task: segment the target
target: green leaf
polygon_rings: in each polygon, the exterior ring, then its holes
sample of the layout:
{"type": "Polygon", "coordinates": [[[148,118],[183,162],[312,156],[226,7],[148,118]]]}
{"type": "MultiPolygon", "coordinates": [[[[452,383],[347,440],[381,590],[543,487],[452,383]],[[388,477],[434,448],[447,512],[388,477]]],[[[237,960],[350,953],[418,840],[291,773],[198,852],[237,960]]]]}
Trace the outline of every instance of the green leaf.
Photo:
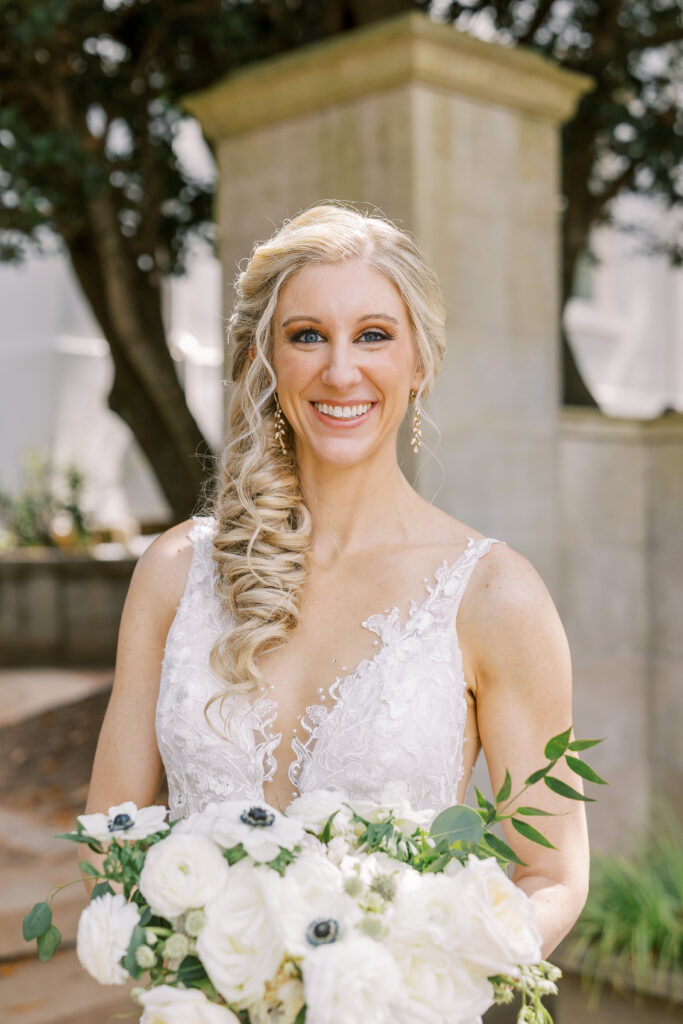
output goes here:
{"type": "Polygon", "coordinates": [[[142,973],[142,969],[138,965],[135,955],[137,948],[145,943],[145,928],[139,923],[134,927],[126,954],[120,961],[124,967],[135,980],[139,979],[142,973]]]}
{"type": "Polygon", "coordinates": [[[548,764],[545,768],[539,769],[534,772],[529,776],[525,780],[525,786],[529,786],[534,784],[544,778],[553,765],[548,764]]]}
{"type": "Polygon", "coordinates": [[[537,816],[550,816],[554,813],[532,807],[525,806],[521,806],[516,809],[515,813],[530,816],[534,815],[537,816]]]}
{"type": "Polygon", "coordinates": [[[320,837],[321,842],[325,843],[329,843],[331,836],[331,831],[332,823],[334,819],[339,812],[339,809],[330,815],[330,816],[327,820],[323,830],[320,837]]]}
{"type": "Polygon", "coordinates": [[[487,845],[495,855],[504,860],[513,862],[526,867],[525,862],[519,858],[509,845],[493,833],[486,833],[482,840],[482,845],[487,845]]]}
{"type": "Polygon", "coordinates": [[[449,844],[459,841],[477,843],[482,839],[484,828],[481,819],[475,810],[464,805],[457,805],[444,809],[434,820],[430,828],[430,832],[433,838],[437,839],[446,838],[449,844]]]}
{"type": "Polygon", "coordinates": [[[109,882],[103,881],[94,886],[91,894],[90,901],[91,901],[105,894],[114,894],[114,891],[109,882]]]}
{"type": "Polygon", "coordinates": [[[37,938],[48,930],[52,922],[52,915],[50,907],[45,901],[34,905],[31,911],[24,917],[22,929],[23,938],[27,941],[37,938]]]}
{"type": "Polygon", "coordinates": [[[604,741],[604,737],[600,739],[584,740],[575,740],[568,744],[568,749],[574,751],[581,751],[594,746],[604,741]]]}
{"type": "Polygon", "coordinates": [[[513,817],[511,820],[512,826],[524,837],[538,844],[550,848],[557,849],[543,834],[526,822],[513,817]]]}
{"type": "Polygon", "coordinates": [[[587,797],[583,795],[561,780],[551,776],[547,776],[544,780],[549,789],[558,794],[571,799],[587,802],[595,802],[593,798],[587,797]]]}
{"type": "Polygon", "coordinates": [[[37,941],[38,953],[39,959],[43,962],[49,961],[52,957],[61,943],[62,937],[60,932],[55,925],[52,925],[42,934],[38,936],[37,941]]]}
{"type": "Polygon", "coordinates": [[[589,765],[577,758],[567,755],[565,757],[567,765],[577,774],[589,781],[595,783],[607,785],[608,783],[595,772],[589,765]]]}
{"type": "Polygon", "coordinates": [[[90,862],[86,860],[81,860],[79,863],[80,868],[83,873],[92,877],[100,878],[100,871],[90,862]]]}
{"type": "Polygon", "coordinates": [[[567,730],[551,738],[546,745],[544,752],[545,757],[552,761],[556,760],[564,754],[569,744],[572,727],[570,726],[567,730]]]}
{"type": "Polygon", "coordinates": [[[510,796],[511,792],[511,777],[508,769],[506,769],[505,777],[504,781],[495,798],[495,801],[497,805],[505,802],[510,796]]]}
{"type": "Polygon", "coordinates": [[[494,806],[491,801],[486,798],[480,791],[476,786],[474,787],[477,801],[479,807],[484,809],[488,811],[495,810],[494,806]]]}
{"type": "Polygon", "coordinates": [[[248,855],[242,844],[240,843],[235,846],[223,851],[223,855],[229,865],[233,865],[248,855]]]}
{"type": "Polygon", "coordinates": [[[206,972],[201,962],[198,957],[191,955],[184,958],[180,964],[177,971],[177,980],[187,987],[196,987],[197,982],[202,981],[207,978],[206,972]]]}
{"type": "Polygon", "coordinates": [[[295,1019],[294,1024],[304,1024],[306,1017],[306,1012],[307,1008],[305,1004],[304,1004],[297,1015],[295,1019]]]}

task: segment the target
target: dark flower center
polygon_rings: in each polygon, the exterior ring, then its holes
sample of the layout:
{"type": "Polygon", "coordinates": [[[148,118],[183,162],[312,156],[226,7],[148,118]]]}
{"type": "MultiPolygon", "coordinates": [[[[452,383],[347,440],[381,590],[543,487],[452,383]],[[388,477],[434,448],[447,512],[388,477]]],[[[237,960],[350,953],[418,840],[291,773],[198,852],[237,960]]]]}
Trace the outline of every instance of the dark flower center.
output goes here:
{"type": "Polygon", "coordinates": [[[240,816],[240,820],[244,823],[252,826],[261,827],[265,827],[272,826],[275,820],[275,815],[261,807],[253,806],[247,811],[243,811],[240,816]]]}
{"type": "Polygon", "coordinates": [[[309,943],[314,946],[330,943],[336,941],[339,930],[338,922],[334,919],[319,919],[313,921],[308,927],[306,933],[306,938],[309,943]]]}
{"type": "Polygon", "coordinates": [[[134,825],[134,821],[132,817],[124,812],[116,815],[113,819],[108,821],[108,830],[111,832],[130,829],[134,825]]]}

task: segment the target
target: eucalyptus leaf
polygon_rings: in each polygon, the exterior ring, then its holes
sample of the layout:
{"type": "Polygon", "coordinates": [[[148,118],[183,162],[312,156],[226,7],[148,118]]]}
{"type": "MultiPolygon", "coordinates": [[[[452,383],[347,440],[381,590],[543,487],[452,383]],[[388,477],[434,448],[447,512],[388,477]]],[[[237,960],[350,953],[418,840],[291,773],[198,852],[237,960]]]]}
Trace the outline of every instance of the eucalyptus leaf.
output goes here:
{"type": "Polygon", "coordinates": [[[132,977],[136,980],[140,978],[142,971],[137,962],[135,954],[137,948],[145,943],[145,928],[139,923],[134,927],[126,954],[121,960],[122,964],[132,977]]]}
{"type": "Polygon", "coordinates": [[[589,765],[577,758],[566,754],[565,759],[570,769],[587,780],[599,784],[607,785],[608,783],[595,772],[589,765]]]}
{"type": "Polygon", "coordinates": [[[79,863],[80,868],[83,873],[92,877],[100,878],[100,874],[99,870],[90,862],[86,860],[81,860],[79,863]]]}
{"type": "Polygon", "coordinates": [[[22,931],[23,937],[26,941],[30,941],[46,932],[51,925],[52,921],[52,915],[50,906],[45,902],[41,902],[34,905],[32,909],[23,919],[22,931]]]}
{"type": "Polygon", "coordinates": [[[522,820],[513,817],[511,820],[512,826],[523,836],[531,841],[548,848],[556,849],[556,847],[540,832],[528,823],[522,820]]]}
{"type": "Polygon", "coordinates": [[[90,901],[98,898],[106,894],[114,894],[114,891],[108,881],[102,881],[95,885],[91,894],[90,901]]]}
{"type": "Polygon", "coordinates": [[[551,738],[546,744],[544,752],[545,757],[552,761],[556,760],[564,754],[569,745],[572,728],[571,725],[567,730],[551,738]]]}
{"type": "Polygon", "coordinates": [[[446,838],[449,844],[460,841],[469,842],[476,844],[481,840],[484,832],[484,827],[481,819],[475,810],[464,805],[457,805],[448,808],[441,812],[434,820],[430,829],[432,837],[436,839],[446,838]]]}
{"type": "Polygon", "coordinates": [[[180,964],[177,971],[177,980],[187,987],[196,987],[197,982],[203,981],[207,976],[205,969],[199,958],[193,955],[185,957],[180,964]]]}
{"type": "Polygon", "coordinates": [[[47,930],[37,938],[38,957],[42,962],[46,962],[50,960],[56,951],[60,944],[62,939],[61,933],[55,925],[51,924],[47,930]]]}
{"type": "Polygon", "coordinates": [[[544,780],[547,787],[557,794],[564,796],[570,799],[578,800],[586,802],[595,802],[593,798],[587,797],[583,795],[561,780],[551,776],[546,776],[544,780]]]}

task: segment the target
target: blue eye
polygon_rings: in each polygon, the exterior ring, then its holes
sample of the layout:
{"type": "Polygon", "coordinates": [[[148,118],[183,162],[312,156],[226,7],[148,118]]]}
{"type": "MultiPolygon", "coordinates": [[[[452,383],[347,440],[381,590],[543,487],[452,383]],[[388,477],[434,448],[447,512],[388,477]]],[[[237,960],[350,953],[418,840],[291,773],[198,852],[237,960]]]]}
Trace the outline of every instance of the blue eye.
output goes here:
{"type": "Polygon", "coordinates": [[[313,344],[317,342],[318,338],[313,337],[313,340],[306,340],[306,335],[320,335],[320,332],[312,328],[308,327],[300,330],[294,333],[291,338],[291,342],[302,342],[305,344],[313,344]]]}
{"type": "MultiPolygon", "coordinates": [[[[292,343],[315,344],[323,338],[318,330],[313,328],[307,327],[293,333],[290,339],[292,343]]],[[[392,339],[394,336],[380,329],[366,329],[359,337],[358,341],[363,341],[370,344],[392,339]]]]}

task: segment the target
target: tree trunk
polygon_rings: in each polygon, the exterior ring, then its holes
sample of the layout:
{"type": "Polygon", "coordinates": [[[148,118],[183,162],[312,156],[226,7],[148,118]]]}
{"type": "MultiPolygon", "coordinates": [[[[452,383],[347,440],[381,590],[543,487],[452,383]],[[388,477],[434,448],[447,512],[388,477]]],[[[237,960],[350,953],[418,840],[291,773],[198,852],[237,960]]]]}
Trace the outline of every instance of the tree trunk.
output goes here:
{"type": "Polygon", "coordinates": [[[145,294],[126,295],[125,300],[131,306],[146,309],[145,323],[137,342],[146,349],[145,358],[153,371],[156,366],[158,379],[171,383],[168,392],[164,394],[165,408],[159,409],[157,396],[152,396],[129,360],[113,319],[110,314],[100,266],[92,257],[93,243],[89,236],[81,235],[68,243],[71,260],[77,278],[109,344],[115,370],[115,377],[108,401],[109,407],[126,422],[148,460],[170,507],[173,520],[180,521],[189,517],[196,507],[211,471],[205,472],[202,463],[211,458],[211,451],[189,410],[164,337],[159,291],[148,286],[145,294]],[[168,428],[169,415],[184,423],[183,439],[179,440],[178,431],[171,432],[168,428]]]}

